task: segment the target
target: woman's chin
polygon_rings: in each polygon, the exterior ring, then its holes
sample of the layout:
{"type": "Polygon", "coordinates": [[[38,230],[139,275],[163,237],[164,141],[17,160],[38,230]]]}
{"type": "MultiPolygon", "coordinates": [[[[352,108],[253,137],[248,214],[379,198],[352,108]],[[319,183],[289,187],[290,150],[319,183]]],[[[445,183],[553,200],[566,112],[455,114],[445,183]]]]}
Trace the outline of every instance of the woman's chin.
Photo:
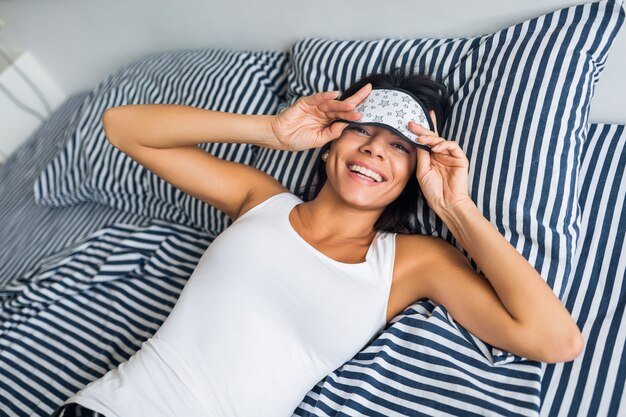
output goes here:
{"type": "Polygon", "coordinates": [[[388,200],[388,190],[379,189],[367,187],[362,187],[351,185],[342,189],[340,193],[344,200],[354,206],[366,209],[378,209],[385,206],[393,200],[389,201],[386,205],[386,200],[388,200]]]}

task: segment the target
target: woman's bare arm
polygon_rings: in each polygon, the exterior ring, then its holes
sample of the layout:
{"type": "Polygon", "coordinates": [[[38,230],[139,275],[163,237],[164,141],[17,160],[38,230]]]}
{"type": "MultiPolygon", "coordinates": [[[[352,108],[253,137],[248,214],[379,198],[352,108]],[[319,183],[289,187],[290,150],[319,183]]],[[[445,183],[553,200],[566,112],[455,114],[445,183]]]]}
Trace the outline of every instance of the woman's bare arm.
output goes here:
{"type": "Polygon", "coordinates": [[[270,116],[244,115],[212,111],[186,106],[159,104],[138,105],[114,107],[106,110],[103,116],[104,130],[111,144],[149,170],[180,190],[213,206],[225,213],[233,220],[237,219],[253,191],[265,193],[269,191],[282,192],[288,190],[273,177],[248,165],[220,159],[195,145],[204,142],[250,143],[269,147],[276,146],[275,137],[268,131],[270,116]]]}
{"type": "Polygon", "coordinates": [[[166,104],[144,104],[120,106],[107,109],[103,116],[103,123],[107,137],[111,143],[121,148],[128,144],[145,146],[157,149],[171,148],[209,142],[244,143],[279,149],[279,144],[271,128],[272,115],[246,115],[208,110],[189,106],[166,104]]]}
{"type": "Polygon", "coordinates": [[[419,137],[419,142],[430,146],[431,154],[418,147],[416,174],[421,190],[429,205],[442,220],[483,272],[487,281],[475,272],[465,257],[455,248],[448,244],[442,252],[449,253],[446,257],[431,265],[425,280],[418,279],[418,285],[427,287],[428,297],[444,305],[461,324],[479,337],[495,346],[527,358],[550,362],[570,361],[579,355],[585,344],[581,333],[570,314],[536,270],[499,232],[482,214],[469,195],[469,161],[458,143],[452,140],[447,141],[428,129],[414,123],[409,123],[408,128],[419,137]]]}
{"type": "Polygon", "coordinates": [[[444,241],[446,257],[440,259],[439,265],[431,263],[428,282],[428,297],[445,306],[455,319],[471,332],[492,345],[527,358],[550,363],[574,360],[585,346],[582,334],[567,310],[535,269],[515,249],[481,213],[472,201],[468,200],[447,214],[441,213],[442,219],[459,242],[469,253],[486,276],[487,281],[474,271],[465,257],[455,248],[444,241]]]}
{"type": "Polygon", "coordinates": [[[343,102],[335,100],[337,92],[319,93],[301,98],[279,115],[244,115],[208,110],[189,106],[164,104],[127,105],[107,109],[103,115],[103,124],[106,135],[111,144],[160,177],[177,188],[221,210],[234,220],[238,218],[248,201],[254,201],[256,196],[288,191],[285,187],[269,175],[248,165],[222,160],[196,146],[204,142],[245,143],[274,149],[301,150],[319,147],[339,136],[347,124],[331,122],[336,118],[356,121],[361,115],[353,110],[372,88],[368,85],[343,102]]]}

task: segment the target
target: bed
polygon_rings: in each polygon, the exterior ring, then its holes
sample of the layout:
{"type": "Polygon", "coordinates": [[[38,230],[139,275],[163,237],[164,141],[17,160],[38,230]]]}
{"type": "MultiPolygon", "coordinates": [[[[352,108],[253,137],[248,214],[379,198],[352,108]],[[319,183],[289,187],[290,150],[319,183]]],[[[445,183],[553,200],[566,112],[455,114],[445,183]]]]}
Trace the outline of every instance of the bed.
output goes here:
{"type": "MultiPolygon", "coordinates": [[[[444,307],[422,299],[394,318],[376,338],[345,364],[316,384],[294,412],[294,416],[366,415],[371,416],[468,416],[491,415],[532,416],[626,416],[625,388],[626,372],[625,274],[626,196],[626,136],[624,125],[589,123],[588,116],[591,97],[615,36],[625,21],[622,2],[606,0],[559,10],[481,37],[446,39],[383,39],[363,41],[310,38],[299,41],[288,51],[247,52],[215,49],[175,51],[155,54],[120,68],[92,90],[72,95],[0,169],[0,414],[10,416],[48,416],[74,393],[133,355],[164,321],[204,250],[231,222],[225,214],[177,190],[120,153],[107,142],[99,120],[104,109],[118,104],[171,103],[250,114],[274,114],[301,96],[317,91],[345,88],[362,74],[404,65],[442,80],[451,90],[454,105],[442,136],[459,141],[470,161],[471,196],[486,217],[544,277],[578,323],[586,342],[585,351],[573,362],[543,365],[487,345],[458,325],[444,307]]],[[[200,144],[202,148],[218,157],[248,164],[270,173],[303,199],[314,178],[310,173],[318,150],[299,152],[276,151],[244,144],[200,144]]],[[[420,232],[445,239],[469,256],[423,201],[418,201],[420,232]]]]}

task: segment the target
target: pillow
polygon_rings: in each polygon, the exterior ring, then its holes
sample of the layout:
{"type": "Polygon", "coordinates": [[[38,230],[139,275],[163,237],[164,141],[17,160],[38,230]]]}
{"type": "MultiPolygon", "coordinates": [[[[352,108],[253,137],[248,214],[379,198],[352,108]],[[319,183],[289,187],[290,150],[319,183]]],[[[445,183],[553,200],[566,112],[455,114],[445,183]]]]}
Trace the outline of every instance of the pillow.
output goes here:
{"type": "MultiPolygon", "coordinates": [[[[562,9],[481,37],[449,39],[386,39],[365,41],[304,39],[291,48],[293,66],[289,74],[286,106],[299,97],[321,91],[344,90],[355,81],[366,75],[400,66],[414,68],[415,72],[428,74],[447,85],[453,102],[450,116],[440,136],[458,142],[469,159],[470,196],[485,216],[537,270],[561,299],[567,286],[579,231],[578,178],[580,154],[586,136],[590,101],[613,41],[624,21],[624,10],[613,0],[606,0],[562,9]]],[[[260,148],[253,165],[272,175],[304,200],[307,187],[313,182],[312,168],[319,157],[319,149],[291,152],[260,148]]],[[[478,267],[420,195],[417,202],[419,233],[442,237],[464,252],[479,273],[478,267]]],[[[496,362],[514,360],[510,354],[491,347],[489,360],[496,362]]]]}
{"type": "MultiPolygon", "coordinates": [[[[188,105],[208,109],[248,114],[265,114],[274,113],[285,92],[288,55],[282,52],[250,52],[213,49],[173,51],[151,55],[121,68],[101,82],[85,100],[69,124],[62,150],[43,170],[34,185],[36,204],[49,207],[62,207],[88,201],[96,202],[134,213],[199,227],[216,236],[232,221],[226,214],[172,186],[111,145],[106,138],[101,120],[104,110],[110,107],[129,104],[160,103],[188,105]]],[[[248,164],[253,161],[254,148],[246,144],[204,143],[197,146],[222,159],[248,164]]]]}

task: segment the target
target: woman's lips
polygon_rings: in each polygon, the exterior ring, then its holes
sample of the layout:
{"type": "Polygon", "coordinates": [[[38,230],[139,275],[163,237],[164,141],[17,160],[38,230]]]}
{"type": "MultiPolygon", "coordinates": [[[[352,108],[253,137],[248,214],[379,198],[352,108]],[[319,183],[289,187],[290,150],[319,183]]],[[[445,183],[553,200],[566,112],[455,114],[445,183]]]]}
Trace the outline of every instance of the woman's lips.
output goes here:
{"type": "Polygon", "coordinates": [[[346,165],[348,167],[353,164],[358,165],[362,167],[370,170],[376,173],[382,177],[382,182],[386,181],[386,177],[384,176],[382,172],[375,168],[364,162],[358,161],[348,161],[346,165]]]}
{"type": "Polygon", "coordinates": [[[383,182],[380,183],[364,178],[360,176],[356,173],[352,171],[350,171],[346,166],[346,168],[348,172],[348,176],[354,180],[364,185],[370,186],[374,186],[382,183],[383,182]]]}

